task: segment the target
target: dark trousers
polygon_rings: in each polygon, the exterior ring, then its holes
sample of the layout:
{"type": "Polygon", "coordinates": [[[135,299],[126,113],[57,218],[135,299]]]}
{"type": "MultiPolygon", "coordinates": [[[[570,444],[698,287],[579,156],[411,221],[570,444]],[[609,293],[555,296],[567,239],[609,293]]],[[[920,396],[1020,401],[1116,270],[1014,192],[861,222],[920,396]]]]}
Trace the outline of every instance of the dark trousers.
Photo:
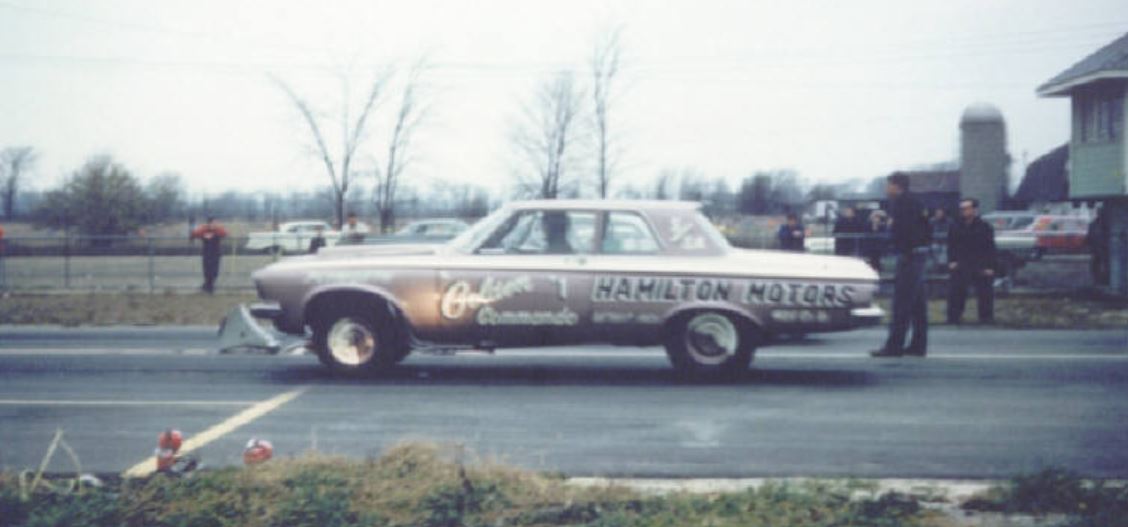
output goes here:
{"type": "Polygon", "coordinates": [[[203,257],[203,268],[204,282],[202,289],[209,293],[214,293],[215,281],[219,273],[220,259],[218,254],[213,255],[205,254],[203,257]]]}
{"type": "Polygon", "coordinates": [[[976,294],[979,320],[984,323],[989,323],[993,321],[993,303],[994,299],[993,284],[993,277],[983,275],[981,271],[975,270],[963,271],[957,270],[951,274],[948,286],[947,320],[951,324],[956,324],[960,322],[965,308],[967,293],[969,286],[975,289],[976,294]]]}
{"type": "Polygon", "coordinates": [[[910,343],[907,349],[923,351],[927,348],[927,297],[924,271],[928,256],[926,251],[901,254],[897,256],[895,272],[892,317],[888,338],[884,346],[885,350],[900,351],[906,349],[903,344],[911,324],[912,331],[910,343]]]}

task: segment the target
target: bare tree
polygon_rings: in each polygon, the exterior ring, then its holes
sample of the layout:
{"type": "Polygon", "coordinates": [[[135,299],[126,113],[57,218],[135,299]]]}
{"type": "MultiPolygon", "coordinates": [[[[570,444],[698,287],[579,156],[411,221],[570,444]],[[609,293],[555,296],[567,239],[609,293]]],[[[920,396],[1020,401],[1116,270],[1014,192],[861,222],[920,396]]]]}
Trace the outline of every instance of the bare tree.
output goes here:
{"type": "Polygon", "coordinates": [[[529,193],[544,199],[556,199],[567,185],[566,177],[575,137],[582,95],[576,86],[574,72],[562,71],[547,79],[538,89],[532,102],[525,107],[524,118],[515,128],[512,137],[515,147],[537,176],[533,181],[523,177],[522,183],[529,193]]]}
{"type": "Polygon", "coordinates": [[[376,174],[377,180],[375,202],[379,215],[381,232],[387,232],[394,228],[396,199],[401,174],[410,162],[409,149],[415,132],[427,116],[427,107],[420,94],[422,87],[421,78],[427,68],[426,62],[419,62],[408,74],[391,134],[388,141],[386,167],[383,173],[376,174]]]}
{"type": "Polygon", "coordinates": [[[379,75],[372,81],[364,99],[359,113],[354,120],[350,115],[348,89],[348,80],[342,77],[344,95],[341,107],[341,112],[337,119],[341,132],[341,154],[337,159],[332,154],[320,125],[318,116],[307,101],[303,98],[287,83],[275,76],[270,77],[288,97],[295,106],[308,127],[316,146],[316,152],[323,164],[331,181],[332,196],[337,226],[343,225],[344,221],[346,197],[353,177],[352,166],[353,158],[365,136],[367,122],[382,93],[389,75],[385,73],[379,75]]]}
{"type": "Polygon", "coordinates": [[[609,114],[615,81],[619,73],[621,56],[621,28],[616,28],[601,35],[594,46],[589,63],[590,72],[592,77],[593,119],[594,128],[596,135],[596,172],[599,197],[605,199],[608,195],[610,182],[613,176],[613,162],[610,151],[611,139],[609,132],[609,114]]]}
{"type": "Polygon", "coordinates": [[[38,157],[33,147],[27,146],[6,147],[0,153],[0,195],[4,209],[6,221],[12,221],[15,216],[15,201],[19,190],[20,180],[24,172],[34,164],[38,157]]]}

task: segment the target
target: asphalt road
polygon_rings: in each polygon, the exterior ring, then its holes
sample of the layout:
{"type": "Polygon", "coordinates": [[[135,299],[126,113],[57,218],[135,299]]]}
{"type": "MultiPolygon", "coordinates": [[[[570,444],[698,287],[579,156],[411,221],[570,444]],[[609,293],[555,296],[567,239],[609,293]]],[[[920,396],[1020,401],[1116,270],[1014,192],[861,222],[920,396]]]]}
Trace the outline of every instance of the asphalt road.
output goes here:
{"type": "MultiPolygon", "coordinates": [[[[1020,331],[941,327],[932,333],[933,354],[929,359],[872,360],[863,353],[881,341],[881,331],[868,330],[781,343],[760,351],[753,371],[735,381],[693,383],[674,376],[659,349],[593,347],[506,351],[495,355],[413,356],[394,373],[349,379],[330,376],[309,356],[219,355],[206,352],[215,342],[212,328],[116,328],[94,329],[0,328],[0,467],[15,469],[37,465],[55,429],[60,427],[87,471],[118,472],[147,461],[159,430],[173,425],[204,444],[194,453],[210,466],[239,463],[243,444],[253,435],[270,439],[281,456],[310,450],[353,456],[376,456],[387,446],[407,439],[459,443],[481,456],[571,475],[670,477],[831,476],[888,477],[995,478],[1049,466],[1068,467],[1096,477],[1128,477],[1128,331],[1020,331]]],[[[60,455],[51,469],[68,470],[70,464],[60,455]]]]}

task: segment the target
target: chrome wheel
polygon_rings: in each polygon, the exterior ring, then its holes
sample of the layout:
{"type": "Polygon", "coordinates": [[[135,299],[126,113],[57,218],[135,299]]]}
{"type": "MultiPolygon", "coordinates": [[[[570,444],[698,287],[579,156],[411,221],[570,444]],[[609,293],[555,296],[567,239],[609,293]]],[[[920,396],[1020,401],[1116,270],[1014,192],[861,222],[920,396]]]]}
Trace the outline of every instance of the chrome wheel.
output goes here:
{"type": "Polygon", "coordinates": [[[348,366],[361,366],[369,363],[375,355],[377,343],[376,336],[368,326],[353,318],[342,318],[334,323],[330,329],[326,341],[326,346],[334,361],[341,365],[348,366]]]}
{"type": "Polygon", "coordinates": [[[716,313],[702,313],[694,316],[688,321],[684,335],[686,351],[695,362],[702,365],[719,365],[735,355],[739,347],[739,334],[733,322],[726,316],[716,313]]]}

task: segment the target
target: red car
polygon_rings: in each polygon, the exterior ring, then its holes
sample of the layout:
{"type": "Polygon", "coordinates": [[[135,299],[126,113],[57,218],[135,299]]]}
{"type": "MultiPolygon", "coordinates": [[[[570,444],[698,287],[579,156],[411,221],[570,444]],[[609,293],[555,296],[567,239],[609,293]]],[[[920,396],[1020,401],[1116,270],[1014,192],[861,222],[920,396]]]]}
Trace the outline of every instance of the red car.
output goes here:
{"type": "Polygon", "coordinates": [[[984,220],[991,224],[997,233],[1005,233],[1009,235],[1022,235],[1035,237],[1035,246],[1039,254],[1075,254],[1087,252],[1085,241],[1090,219],[1082,216],[1051,215],[1020,212],[1003,212],[985,215],[984,220]]]}

